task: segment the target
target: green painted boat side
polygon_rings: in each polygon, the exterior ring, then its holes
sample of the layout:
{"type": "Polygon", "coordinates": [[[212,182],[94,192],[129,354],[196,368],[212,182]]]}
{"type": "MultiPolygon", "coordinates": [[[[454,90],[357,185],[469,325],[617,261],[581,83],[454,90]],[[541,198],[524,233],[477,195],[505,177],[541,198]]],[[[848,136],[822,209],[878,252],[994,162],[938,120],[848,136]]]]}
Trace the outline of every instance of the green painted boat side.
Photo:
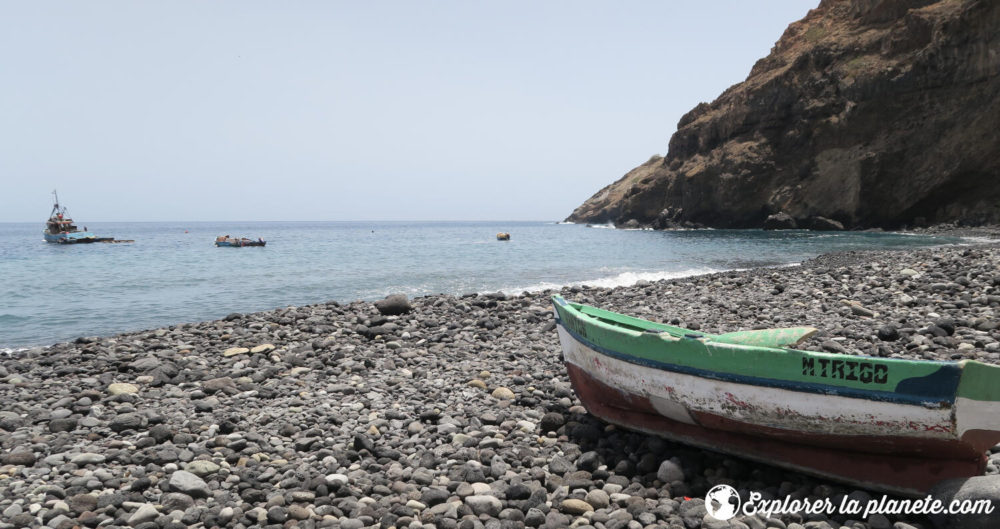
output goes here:
{"type": "Polygon", "coordinates": [[[584,305],[569,303],[555,295],[553,299],[559,319],[567,329],[599,348],[627,356],[628,361],[696,370],[707,375],[731,375],[756,380],[796,384],[812,388],[817,392],[829,391],[834,394],[841,389],[908,395],[927,406],[949,406],[957,395],[976,400],[1000,401],[1000,367],[972,361],[946,362],[868,357],[734,343],[724,343],[712,335],[648,321],[584,305]]]}
{"type": "Polygon", "coordinates": [[[648,321],[584,305],[570,304],[575,308],[585,314],[611,322],[616,325],[629,327],[642,331],[653,330],[667,333],[673,336],[680,337],[694,333],[703,335],[718,343],[728,343],[742,345],[755,345],[769,347],[779,347],[796,344],[814,334],[818,330],[812,327],[800,327],[743,331],[732,332],[720,335],[712,335],[672,326],[648,321]]]}
{"type": "Polygon", "coordinates": [[[985,469],[988,450],[1000,441],[1000,367],[969,360],[946,362],[869,357],[808,351],[759,344],[793,343],[812,332],[810,328],[774,329],[717,336],[642,320],[553,297],[565,365],[576,394],[590,413],[610,423],[697,446],[879,490],[920,497],[941,480],[981,475],[985,469]]]}
{"type": "Polygon", "coordinates": [[[783,347],[796,345],[815,334],[818,330],[812,327],[795,327],[787,328],[739,331],[713,336],[712,341],[718,343],[727,343],[739,345],[747,345],[767,347],[783,347]]]}
{"type": "Polygon", "coordinates": [[[978,401],[985,401],[1000,402],[1000,367],[973,361],[964,361],[964,367],[960,383],[958,387],[957,396],[978,401]]]}

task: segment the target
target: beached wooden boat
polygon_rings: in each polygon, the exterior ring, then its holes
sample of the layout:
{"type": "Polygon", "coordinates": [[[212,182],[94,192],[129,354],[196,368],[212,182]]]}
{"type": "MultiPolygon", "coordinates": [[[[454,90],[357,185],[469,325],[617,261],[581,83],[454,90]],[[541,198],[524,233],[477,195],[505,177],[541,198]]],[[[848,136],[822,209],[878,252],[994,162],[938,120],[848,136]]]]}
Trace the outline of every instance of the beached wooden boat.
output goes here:
{"type": "Polygon", "coordinates": [[[1000,442],[1000,367],[974,361],[942,362],[865,357],[788,349],[816,331],[808,327],[741,332],[712,335],[656,323],[566,301],[557,295],[553,298],[564,359],[574,390],[590,413],[610,423],[685,443],[883,491],[909,495],[921,495],[942,479],[982,475],[988,449],[1000,442]]]}
{"type": "Polygon", "coordinates": [[[246,238],[232,238],[228,236],[219,236],[215,241],[215,245],[218,247],[262,247],[266,245],[266,241],[260,239],[254,240],[246,238]]]}

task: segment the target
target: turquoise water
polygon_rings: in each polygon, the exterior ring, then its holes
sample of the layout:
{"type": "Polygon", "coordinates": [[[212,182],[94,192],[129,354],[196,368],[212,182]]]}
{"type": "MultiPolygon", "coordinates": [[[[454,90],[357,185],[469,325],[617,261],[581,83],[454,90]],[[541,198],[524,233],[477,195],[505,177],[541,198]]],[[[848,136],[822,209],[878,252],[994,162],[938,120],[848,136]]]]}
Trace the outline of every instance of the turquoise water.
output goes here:
{"type": "Polygon", "coordinates": [[[96,235],[136,240],[134,244],[55,245],[42,242],[42,223],[0,224],[0,349],[53,344],[83,336],[104,335],[222,317],[231,312],[247,312],[330,301],[374,300],[398,291],[412,296],[437,293],[456,294],[503,290],[512,293],[583,283],[611,286],[722,270],[793,263],[833,250],[938,244],[958,241],[911,235],[864,233],[765,232],[752,230],[628,231],[541,222],[418,222],[116,223],[87,223],[96,235]],[[265,248],[215,248],[214,237],[226,234],[266,239],[265,248]],[[494,238],[498,231],[510,231],[512,240],[501,243],[494,238]]]}

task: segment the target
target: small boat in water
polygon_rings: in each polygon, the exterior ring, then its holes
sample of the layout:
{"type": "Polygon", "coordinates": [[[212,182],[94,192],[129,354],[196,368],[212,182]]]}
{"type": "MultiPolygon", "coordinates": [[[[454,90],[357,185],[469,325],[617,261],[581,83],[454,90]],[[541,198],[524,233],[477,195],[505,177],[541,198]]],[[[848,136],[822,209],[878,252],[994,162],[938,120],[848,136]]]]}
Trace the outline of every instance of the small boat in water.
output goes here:
{"type": "Polygon", "coordinates": [[[72,244],[102,242],[108,243],[113,242],[134,242],[117,240],[112,237],[98,237],[86,229],[80,230],[69,216],[66,208],[59,204],[57,192],[53,190],[54,204],[45,228],[43,235],[45,241],[50,243],[65,244],[72,244]]]}
{"type": "Polygon", "coordinates": [[[794,350],[790,348],[817,331],[810,327],[748,331],[714,335],[647,321],[552,297],[563,356],[573,388],[590,413],[610,423],[692,445],[874,489],[906,495],[923,495],[940,480],[983,475],[989,449],[1000,442],[1000,367],[969,360],[953,362],[921,361],[794,350]]]}
{"type": "Polygon", "coordinates": [[[246,247],[251,246],[262,247],[266,245],[266,241],[260,238],[254,240],[247,238],[233,238],[227,235],[225,236],[219,236],[215,241],[215,245],[218,247],[246,247]]]}
{"type": "Polygon", "coordinates": [[[510,239],[510,233],[506,232],[499,232],[501,233],[497,233],[496,237],[498,241],[509,241],[510,239]]]}

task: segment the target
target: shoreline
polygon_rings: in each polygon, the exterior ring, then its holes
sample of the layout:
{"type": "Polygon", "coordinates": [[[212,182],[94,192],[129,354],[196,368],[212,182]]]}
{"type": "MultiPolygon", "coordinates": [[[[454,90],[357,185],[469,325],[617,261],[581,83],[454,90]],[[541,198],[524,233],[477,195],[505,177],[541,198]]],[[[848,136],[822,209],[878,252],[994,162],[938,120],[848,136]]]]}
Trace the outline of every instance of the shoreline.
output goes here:
{"type": "MultiPolygon", "coordinates": [[[[821,255],[797,266],[730,271],[610,288],[574,286],[517,296],[501,294],[433,295],[411,299],[412,312],[383,316],[371,302],[329,303],[277,309],[30,349],[0,359],[0,529],[45,524],[52,527],[118,525],[147,528],[284,526],[317,527],[596,527],[710,527],[701,498],[720,482],[770,497],[871,498],[876,493],[607,426],[586,413],[569,384],[554,327],[549,294],[635,316],[712,332],[808,324],[821,330],[800,349],[941,360],[975,359],[1000,364],[1000,240],[986,244],[840,252],[821,255]]],[[[880,529],[896,522],[929,527],[927,519],[914,514],[859,520],[860,527],[880,529]]],[[[830,528],[848,524],[846,515],[807,519],[795,514],[779,516],[787,529],[825,520],[830,528]]],[[[989,461],[986,474],[1000,480],[1000,456],[989,461]]],[[[740,518],[749,527],[764,527],[767,521],[740,518]]]]}
{"type": "MultiPolygon", "coordinates": [[[[461,293],[436,293],[422,294],[417,297],[437,296],[441,295],[461,297],[476,294],[488,294],[500,291],[509,296],[516,296],[526,292],[537,294],[549,291],[555,292],[568,287],[585,287],[620,288],[633,286],[637,281],[657,281],[699,276],[708,274],[750,270],[754,268],[778,268],[799,266],[802,260],[759,267],[724,269],[696,267],[675,271],[627,271],[607,276],[556,283],[544,282],[521,286],[509,287],[501,286],[496,289],[461,293]]],[[[1000,226],[958,227],[949,223],[925,228],[919,228],[903,231],[883,232],[888,234],[921,236],[928,235],[967,239],[962,243],[943,243],[943,246],[987,244],[994,240],[1000,240],[1000,226]]],[[[53,343],[45,343],[0,347],[0,358],[7,355],[48,348],[66,341],[58,341],[53,343]]],[[[67,340],[105,338],[141,333],[155,327],[142,327],[106,334],[77,336],[67,340]]],[[[350,301],[328,300],[294,306],[306,307],[331,303],[375,302],[376,298],[370,299],[365,298],[350,301]]],[[[193,321],[164,322],[159,328],[210,322],[215,319],[202,319],[193,321]]],[[[286,307],[272,307],[246,312],[252,314],[280,310],[286,307]]],[[[611,226],[597,226],[596,229],[615,229],[625,231],[636,231],[631,228],[618,228],[611,226]]],[[[683,229],[655,230],[684,232],[692,230],[683,229]]],[[[810,230],[783,230],[808,232],[810,230]]],[[[556,224],[573,224],[565,221],[556,224]]],[[[884,248],[893,251],[897,248],[884,248]]]]}

